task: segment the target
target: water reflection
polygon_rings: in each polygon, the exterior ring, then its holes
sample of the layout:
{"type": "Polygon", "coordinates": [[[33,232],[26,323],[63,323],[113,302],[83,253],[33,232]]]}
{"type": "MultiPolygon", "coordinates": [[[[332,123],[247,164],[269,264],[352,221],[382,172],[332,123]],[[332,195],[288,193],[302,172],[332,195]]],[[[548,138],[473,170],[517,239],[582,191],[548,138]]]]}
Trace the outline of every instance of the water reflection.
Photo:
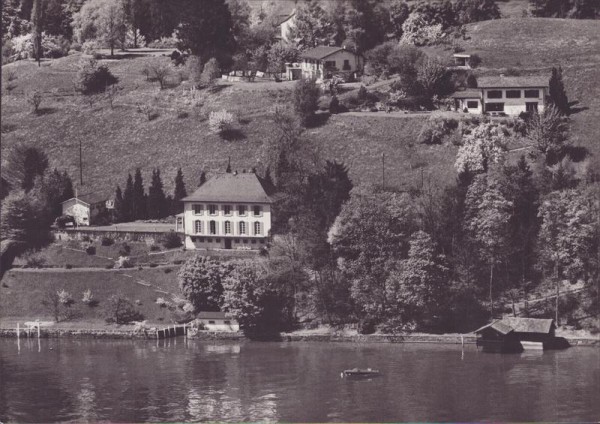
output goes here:
{"type": "Polygon", "coordinates": [[[600,415],[597,396],[600,391],[600,352],[596,349],[571,349],[559,352],[528,352],[512,355],[483,354],[471,346],[367,345],[336,343],[209,343],[181,338],[176,342],[42,340],[39,348],[36,340],[0,340],[0,421],[38,422],[61,421],[87,422],[104,420],[122,422],[159,421],[300,421],[311,422],[334,421],[597,421],[600,415]],[[371,367],[382,370],[381,378],[357,381],[338,378],[341,370],[355,367],[371,367]]]}

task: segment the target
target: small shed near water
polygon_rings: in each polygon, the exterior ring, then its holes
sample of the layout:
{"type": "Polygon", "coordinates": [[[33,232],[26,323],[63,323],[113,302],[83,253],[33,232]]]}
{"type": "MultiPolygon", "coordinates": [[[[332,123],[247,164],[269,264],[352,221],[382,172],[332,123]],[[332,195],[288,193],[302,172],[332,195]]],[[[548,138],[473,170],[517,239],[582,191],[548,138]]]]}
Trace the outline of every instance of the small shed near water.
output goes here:
{"type": "Polygon", "coordinates": [[[501,352],[519,352],[528,347],[538,345],[546,350],[557,346],[555,334],[556,327],[552,319],[523,318],[519,317],[508,317],[493,322],[475,331],[477,335],[477,346],[483,347],[484,351],[501,352]]]}
{"type": "Polygon", "coordinates": [[[239,331],[239,323],[235,319],[224,312],[200,312],[197,317],[197,321],[203,324],[204,328],[210,331],[235,332],[239,331]]]}

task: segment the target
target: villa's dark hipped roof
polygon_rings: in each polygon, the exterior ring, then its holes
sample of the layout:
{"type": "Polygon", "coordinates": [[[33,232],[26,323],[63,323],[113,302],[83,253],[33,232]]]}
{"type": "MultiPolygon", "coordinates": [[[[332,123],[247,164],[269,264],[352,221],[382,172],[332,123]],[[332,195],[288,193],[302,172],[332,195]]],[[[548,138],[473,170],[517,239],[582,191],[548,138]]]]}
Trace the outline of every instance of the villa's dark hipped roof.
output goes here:
{"type": "Polygon", "coordinates": [[[214,176],[201,186],[191,195],[183,199],[183,201],[225,202],[260,203],[272,203],[272,199],[267,194],[257,176],[253,173],[227,173],[214,176]]]}

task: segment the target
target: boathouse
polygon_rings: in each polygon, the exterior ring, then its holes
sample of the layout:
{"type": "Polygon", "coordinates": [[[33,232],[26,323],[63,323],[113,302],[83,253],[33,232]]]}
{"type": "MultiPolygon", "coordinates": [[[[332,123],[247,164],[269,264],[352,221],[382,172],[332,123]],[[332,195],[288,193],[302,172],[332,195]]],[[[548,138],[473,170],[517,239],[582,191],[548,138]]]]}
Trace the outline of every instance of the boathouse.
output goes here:
{"type": "Polygon", "coordinates": [[[197,321],[203,325],[205,329],[209,331],[230,332],[235,332],[239,331],[239,323],[235,319],[224,312],[200,312],[197,317],[197,321]]]}
{"type": "Polygon", "coordinates": [[[519,352],[525,349],[549,349],[557,346],[555,335],[555,331],[556,327],[552,319],[523,318],[519,317],[506,317],[501,320],[497,320],[475,331],[477,335],[477,346],[481,346],[485,351],[498,352],[519,352]]]}

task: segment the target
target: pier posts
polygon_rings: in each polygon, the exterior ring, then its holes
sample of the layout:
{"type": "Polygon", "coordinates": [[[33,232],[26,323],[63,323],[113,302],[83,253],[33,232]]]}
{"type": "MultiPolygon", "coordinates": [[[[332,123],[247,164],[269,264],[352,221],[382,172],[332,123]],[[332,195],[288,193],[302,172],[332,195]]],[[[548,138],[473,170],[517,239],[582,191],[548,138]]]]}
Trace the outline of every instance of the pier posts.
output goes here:
{"type": "Polygon", "coordinates": [[[19,340],[20,336],[20,325],[17,321],[17,337],[19,340]]]}

